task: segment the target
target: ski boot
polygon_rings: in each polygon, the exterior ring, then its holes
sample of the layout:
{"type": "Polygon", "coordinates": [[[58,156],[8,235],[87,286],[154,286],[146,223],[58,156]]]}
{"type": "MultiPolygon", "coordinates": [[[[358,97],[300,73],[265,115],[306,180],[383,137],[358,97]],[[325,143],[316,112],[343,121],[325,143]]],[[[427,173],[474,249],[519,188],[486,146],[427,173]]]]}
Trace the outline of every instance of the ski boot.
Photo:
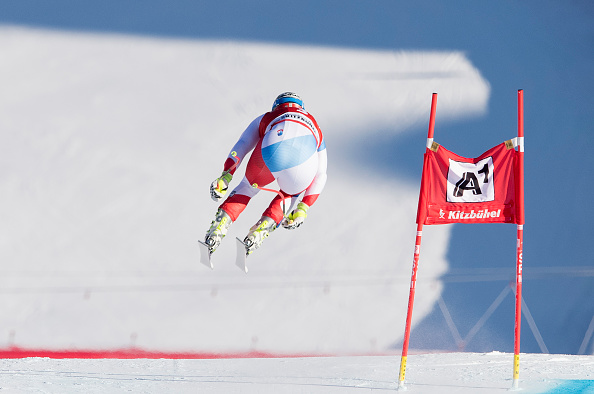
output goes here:
{"type": "Polygon", "coordinates": [[[275,221],[269,217],[263,216],[250,230],[248,234],[245,238],[243,242],[245,246],[247,255],[251,254],[254,250],[259,248],[263,242],[269,235],[272,232],[276,229],[277,225],[275,221]]]}
{"type": "Polygon", "coordinates": [[[220,244],[222,240],[225,236],[232,222],[231,218],[226,212],[219,208],[216,214],[215,219],[211,222],[211,226],[206,235],[204,243],[208,246],[210,254],[212,254],[220,244]]]}

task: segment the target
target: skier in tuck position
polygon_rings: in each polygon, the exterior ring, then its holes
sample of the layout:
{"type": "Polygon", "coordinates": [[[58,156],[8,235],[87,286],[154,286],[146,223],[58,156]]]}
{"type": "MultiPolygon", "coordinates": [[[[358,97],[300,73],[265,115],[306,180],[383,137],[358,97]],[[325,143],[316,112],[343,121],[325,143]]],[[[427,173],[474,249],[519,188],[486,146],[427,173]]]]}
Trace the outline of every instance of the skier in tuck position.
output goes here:
{"type": "Polygon", "coordinates": [[[224,197],[237,167],[249,152],[253,150],[246,169],[245,177],[220,206],[204,240],[211,255],[225,236],[230,226],[239,216],[253,197],[265,186],[276,180],[280,189],[260,219],[249,231],[244,241],[247,256],[261,246],[262,242],[281,224],[288,229],[294,229],[300,226],[306,217],[308,209],[313,205],[324,187],[326,180],[327,157],[325,144],[322,133],[314,117],[305,111],[302,99],[296,93],[286,92],[279,95],[274,102],[271,111],[259,116],[251,122],[232,149],[224,164],[224,171],[210,186],[211,197],[217,202],[224,197]],[[290,213],[284,212],[285,206],[295,207],[290,213]]]}

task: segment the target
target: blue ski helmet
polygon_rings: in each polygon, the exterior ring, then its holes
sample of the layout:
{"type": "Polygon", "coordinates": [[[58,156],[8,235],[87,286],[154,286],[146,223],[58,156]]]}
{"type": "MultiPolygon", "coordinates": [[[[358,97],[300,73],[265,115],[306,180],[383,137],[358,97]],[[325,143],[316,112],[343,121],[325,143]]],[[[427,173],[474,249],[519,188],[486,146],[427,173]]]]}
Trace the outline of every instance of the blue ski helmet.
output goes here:
{"type": "Polygon", "coordinates": [[[302,99],[296,94],[292,92],[285,92],[281,94],[275,99],[275,100],[273,104],[272,109],[273,110],[278,106],[285,103],[293,103],[297,104],[301,107],[304,108],[302,99]]]}

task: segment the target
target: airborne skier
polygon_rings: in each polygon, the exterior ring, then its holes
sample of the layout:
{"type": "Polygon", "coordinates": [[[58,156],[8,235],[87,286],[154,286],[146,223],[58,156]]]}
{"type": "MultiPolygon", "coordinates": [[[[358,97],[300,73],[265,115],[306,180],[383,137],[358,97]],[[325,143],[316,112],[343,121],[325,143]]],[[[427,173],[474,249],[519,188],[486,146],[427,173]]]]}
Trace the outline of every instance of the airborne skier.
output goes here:
{"type": "Polygon", "coordinates": [[[280,189],[260,219],[249,231],[243,242],[248,255],[261,246],[262,242],[281,224],[288,229],[294,229],[300,226],[307,216],[308,209],[312,206],[323,189],[326,182],[327,155],[323,135],[314,117],[305,111],[302,99],[296,93],[286,92],[281,94],[275,99],[271,111],[259,116],[251,122],[233,147],[224,164],[223,172],[210,186],[211,196],[216,202],[225,196],[233,175],[247,154],[253,150],[247,165],[244,178],[219,207],[204,240],[211,255],[220,244],[230,226],[237,218],[260,189],[276,180],[280,189]],[[290,199],[289,207],[295,207],[287,216],[284,211],[285,201],[290,199]]]}

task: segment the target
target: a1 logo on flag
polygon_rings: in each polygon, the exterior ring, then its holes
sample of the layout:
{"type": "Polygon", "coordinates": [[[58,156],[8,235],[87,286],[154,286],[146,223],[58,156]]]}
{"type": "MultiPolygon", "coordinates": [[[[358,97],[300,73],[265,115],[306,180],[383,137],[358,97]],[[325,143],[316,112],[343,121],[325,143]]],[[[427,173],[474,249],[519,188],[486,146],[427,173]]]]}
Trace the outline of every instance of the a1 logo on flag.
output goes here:
{"type": "Polygon", "coordinates": [[[489,202],[495,199],[494,181],[494,171],[493,158],[489,156],[475,163],[456,161],[449,158],[449,163],[447,187],[447,202],[456,203],[489,202]]]}

